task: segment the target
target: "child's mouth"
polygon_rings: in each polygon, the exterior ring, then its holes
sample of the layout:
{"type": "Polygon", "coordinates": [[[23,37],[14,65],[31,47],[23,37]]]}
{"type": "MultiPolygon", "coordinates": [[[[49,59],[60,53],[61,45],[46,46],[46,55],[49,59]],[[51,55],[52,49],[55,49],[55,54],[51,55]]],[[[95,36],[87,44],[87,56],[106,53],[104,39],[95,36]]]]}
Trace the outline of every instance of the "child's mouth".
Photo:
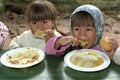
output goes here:
{"type": "Polygon", "coordinates": [[[35,31],[34,36],[39,39],[44,39],[45,38],[45,34],[44,31],[38,29],[38,30],[35,31]]]}
{"type": "Polygon", "coordinates": [[[78,45],[81,49],[81,47],[84,48],[88,43],[88,41],[86,40],[80,40],[79,38],[78,43],[78,45]]]}

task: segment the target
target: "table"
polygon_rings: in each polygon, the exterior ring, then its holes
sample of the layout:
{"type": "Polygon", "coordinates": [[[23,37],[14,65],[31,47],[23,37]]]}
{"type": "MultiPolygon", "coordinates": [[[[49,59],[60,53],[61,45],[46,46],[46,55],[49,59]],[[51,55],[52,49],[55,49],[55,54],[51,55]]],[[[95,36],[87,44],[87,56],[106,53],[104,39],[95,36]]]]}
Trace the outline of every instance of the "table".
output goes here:
{"type": "MultiPolygon", "coordinates": [[[[34,66],[28,68],[22,69],[18,69],[10,68],[5,66],[0,63],[0,80],[120,80],[120,66],[115,64],[113,63],[115,62],[111,62],[111,65],[107,68],[101,71],[93,72],[83,72],[77,71],[72,69],[67,66],[66,65],[64,62],[64,57],[58,57],[47,55],[46,55],[45,59],[40,63],[34,66]]],[[[1,50],[0,48],[0,56],[5,52],[7,51],[5,50],[1,50]]]]}

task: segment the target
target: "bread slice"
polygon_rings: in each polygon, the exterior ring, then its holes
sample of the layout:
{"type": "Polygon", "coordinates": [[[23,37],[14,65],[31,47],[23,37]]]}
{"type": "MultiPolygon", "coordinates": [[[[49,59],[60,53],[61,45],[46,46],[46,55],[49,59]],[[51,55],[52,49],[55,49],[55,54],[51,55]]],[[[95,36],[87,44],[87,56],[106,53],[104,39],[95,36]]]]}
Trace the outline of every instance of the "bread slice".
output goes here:
{"type": "Polygon", "coordinates": [[[88,41],[86,40],[78,40],[78,44],[83,47],[85,47],[88,43],[88,41]]]}
{"type": "Polygon", "coordinates": [[[108,37],[104,37],[106,38],[102,38],[99,43],[100,43],[101,47],[105,50],[107,51],[111,51],[112,49],[108,43],[108,37]]]}
{"type": "Polygon", "coordinates": [[[40,38],[44,39],[45,35],[45,32],[39,29],[37,30],[36,30],[34,34],[36,38],[40,38]]]}

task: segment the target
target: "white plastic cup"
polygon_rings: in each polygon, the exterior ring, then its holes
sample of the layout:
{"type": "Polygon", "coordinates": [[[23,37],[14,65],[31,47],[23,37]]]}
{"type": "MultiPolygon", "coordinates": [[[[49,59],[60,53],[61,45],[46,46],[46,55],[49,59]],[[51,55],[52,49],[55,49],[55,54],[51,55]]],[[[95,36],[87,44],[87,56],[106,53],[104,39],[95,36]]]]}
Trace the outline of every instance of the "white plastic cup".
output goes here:
{"type": "Polygon", "coordinates": [[[114,63],[117,63],[115,64],[120,65],[120,47],[118,48],[117,49],[113,55],[113,59],[114,63]]]}

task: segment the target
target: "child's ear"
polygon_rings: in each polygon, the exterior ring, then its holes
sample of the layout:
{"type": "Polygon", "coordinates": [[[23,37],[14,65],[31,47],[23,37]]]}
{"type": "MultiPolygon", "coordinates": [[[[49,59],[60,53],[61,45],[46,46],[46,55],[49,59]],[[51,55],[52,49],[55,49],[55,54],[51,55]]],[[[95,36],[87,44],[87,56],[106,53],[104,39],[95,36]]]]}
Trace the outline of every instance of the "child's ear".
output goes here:
{"type": "Polygon", "coordinates": [[[56,29],[57,31],[56,21],[53,21],[52,29],[56,29]]]}
{"type": "Polygon", "coordinates": [[[56,21],[57,23],[56,19],[54,22],[53,20],[54,26],[56,26],[56,21]]]}

